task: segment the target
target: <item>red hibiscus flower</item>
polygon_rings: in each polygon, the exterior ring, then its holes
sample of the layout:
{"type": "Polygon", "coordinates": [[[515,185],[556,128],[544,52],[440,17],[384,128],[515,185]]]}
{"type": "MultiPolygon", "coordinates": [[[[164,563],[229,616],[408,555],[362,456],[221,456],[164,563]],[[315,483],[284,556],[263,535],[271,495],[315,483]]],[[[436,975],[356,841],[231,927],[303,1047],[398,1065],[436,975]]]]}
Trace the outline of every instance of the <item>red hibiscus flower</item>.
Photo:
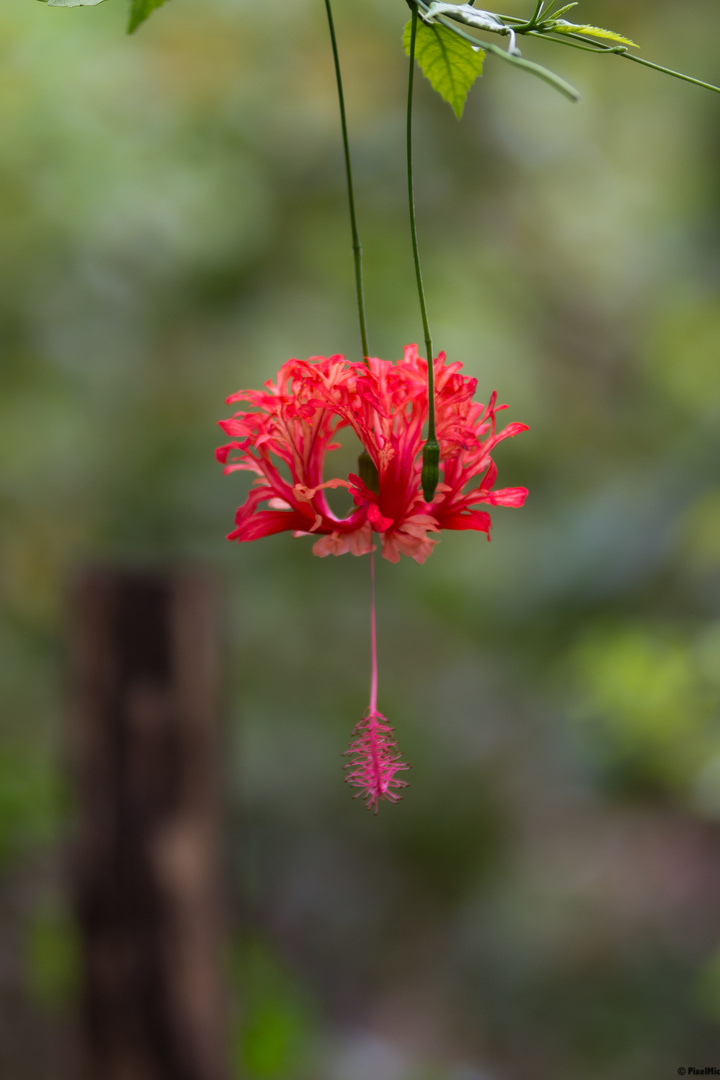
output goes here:
{"type": "Polygon", "coordinates": [[[490,454],[500,441],[527,429],[525,424],[513,423],[496,432],[496,413],[507,406],[497,405],[494,393],[487,406],[471,401],[478,381],[460,375],[461,363],[447,364],[444,352],[435,360],[436,430],[441,452],[441,482],[431,503],[426,503],[420,489],[422,430],[428,413],[426,367],[414,345],[406,347],[404,358],[399,364],[372,358],[366,364],[349,362],[341,356],[288,361],[262,391],[242,390],[227,399],[229,404],[244,400],[254,407],[219,423],[233,441],[219,448],[216,455],[227,471],[245,470],[255,473],[258,479],[236,515],[236,527],[227,538],[245,542],[286,530],[319,536],[313,548],[315,555],[365,554],[373,549],[373,532],[381,539],[383,557],[397,563],[402,553],[421,563],[429,556],[441,529],[490,531],[491,517],[479,504],[521,506],[528,494],[525,488],[494,489],[497,470],[490,454]],[[357,475],[323,481],[324,455],[339,445],[333,441],[342,428],[351,428],[358,436],[377,472],[377,483],[370,486],[357,475]],[[338,518],[326,503],[325,488],[348,487],[356,507],[346,518],[338,518]]]}
{"type": "Polygon", "coordinates": [[[497,432],[495,393],[486,406],[472,401],[477,381],[460,375],[461,364],[446,364],[443,352],[434,362],[436,426],[442,477],[431,503],[425,502],[421,489],[423,429],[428,413],[426,366],[414,346],[408,346],[400,364],[370,358],[366,364],[348,362],[341,356],[288,361],[262,391],[238,391],[227,402],[248,402],[251,406],[219,424],[233,441],[218,449],[217,456],[227,472],[245,469],[258,477],[244,504],[236,512],[236,527],[227,538],[245,542],[286,530],[318,536],[312,551],[318,556],[371,553],[371,688],[369,708],[353,733],[346,778],[376,813],[380,800],[397,801],[407,784],[397,775],[409,767],[401,760],[391,725],[377,709],[377,660],[374,593],[373,532],[381,539],[383,557],[395,563],[403,553],[421,564],[431,552],[441,529],[473,529],[489,534],[491,522],[488,512],[477,508],[480,504],[522,506],[528,492],[523,488],[494,489],[497,470],[490,454],[499,442],[526,429],[526,425],[514,423],[497,432]],[[322,480],[326,453],[338,447],[335,436],[346,427],[354,430],[364,448],[358,475],[322,480]],[[324,490],[340,486],[348,488],[356,508],[342,519],[329,508],[324,490]]]}

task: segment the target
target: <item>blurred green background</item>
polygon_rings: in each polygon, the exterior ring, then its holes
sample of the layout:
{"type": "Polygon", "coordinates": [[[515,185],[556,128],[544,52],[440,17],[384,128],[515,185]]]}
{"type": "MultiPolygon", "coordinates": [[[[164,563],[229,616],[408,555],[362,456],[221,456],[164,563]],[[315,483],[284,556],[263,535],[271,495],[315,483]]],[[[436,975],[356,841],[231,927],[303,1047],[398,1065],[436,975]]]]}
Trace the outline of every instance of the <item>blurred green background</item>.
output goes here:
{"type": "MultiPolygon", "coordinates": [[[[90,559],[129,563],[197,561],[213,569],[224,604],[227,843],[233,934],[226,965],[235,997],[231,1046],[238,1078],[274,1080],[657,1080],[682,1066],[720,1064],[720,97],[619,61],[528,42],[525,54],[549,63],[583,91],[580,106],[489,58],[460,125],[423,79],[417,83],[417,206],[434,340],[478,380],[481,401],[494,389],[530,431],[498,449],[499,485],[531,488],[524,510],[495,510],[492,544],[476,533],[446,534],[427,564],[379,565],[380,701],[414,770],[404,803],[369,816],[342,783],[341,754],[368,701],[368,561],[311,557],[311,541],[283,535],[235,548],[224,540],[245,488],[213,461],[228,393],[264,382],[291,356],[359,354],[333,72],[322,4],[288,0],[269,8],[242,0],[173,0],[129,39],[121,0],[73,12],[23,0],[4,0],[0,14],[0,492],[2,552],[0,810],[0,1075],[9,1080],[60,1080],[77,979],[63,859],[73,811],[65,778],[67,588],[73,569],[90,559]]],[[[390,360],[421,336],[406,223],[403,132],[406,65],[398,40],[408,12],[402,3],[336,1],[364,247],[371,351],[390,360]]],[[[712,0],[584,0],[579,17],[629,34],[653,60],[720,83],[720,13],[712,0]]]]}

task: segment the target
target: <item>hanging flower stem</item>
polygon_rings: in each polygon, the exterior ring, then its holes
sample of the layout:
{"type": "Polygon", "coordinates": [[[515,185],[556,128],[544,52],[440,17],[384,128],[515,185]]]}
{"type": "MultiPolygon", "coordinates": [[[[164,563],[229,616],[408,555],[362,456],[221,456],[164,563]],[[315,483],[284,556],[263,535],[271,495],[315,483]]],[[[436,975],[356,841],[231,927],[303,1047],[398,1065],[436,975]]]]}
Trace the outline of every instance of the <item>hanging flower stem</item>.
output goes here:
{"type": "Polygon", "coordinates": [[[411,234],[418,295],[423,326],[426,351],[428,383],[428,429],[427,438],[423,450],[423,463],[421,477],[423,496],[426,502],[432,502],[439,478],[439,460],[440,452],[435,429],[435,416],[433,350],[419,256],[415,212],[412,149],[412,115],[416,36],[417,32],[417,8],[413,6],[410,44],[407,113],[407,169],[409,210],[411,234]]]}
{"type": "Polygon", "coordinates": [[[345,106],[340,64],[332,10],[330,0],[325,0],[330,35],[334,61],[342,132],[347,184],[347,191],[352,240],[357,308],[363,358],[367,364],[369,353],[363,284],[362,261],[362,252],[357,225],[350,153],[345,106]]]}
{"type": "Polygon", "coordinates": [[[375,601],[375,581],[374,558],[374,551],[370,551],[370,577],[371,623],[371,680],[370,709],[371,713],[377,713],[377,699],[378,679],[377,656],[376,618],[375,601]]]}

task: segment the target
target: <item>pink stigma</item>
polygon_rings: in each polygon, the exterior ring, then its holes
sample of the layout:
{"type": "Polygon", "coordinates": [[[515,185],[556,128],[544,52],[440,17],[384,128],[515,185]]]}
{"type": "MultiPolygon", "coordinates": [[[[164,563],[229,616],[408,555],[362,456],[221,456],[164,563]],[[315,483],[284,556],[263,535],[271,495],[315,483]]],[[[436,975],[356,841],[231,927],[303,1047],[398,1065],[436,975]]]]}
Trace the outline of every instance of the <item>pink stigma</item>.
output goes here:
{"type": "Polygon", "coordinates": [[[393,729],[387,720],[377,709],[377,689],[378,683],[375,593],[374,554],[371,550],[370,557],[371,597],[371,684],[370,705],[364,717],[353,729],[351,746],[345,753],[355,758],[345,768],[351,770],[346,777],[347,782],[360,789],[354,797],[364,795],[367,808],[377,813],[380,800],[397,801],[402,797],[395,789],[407,787],[407,782],[395,778],[395,774],[410,767],[401,761],[393,729]]]}
{"type": "Polygon", "coordinates": [[[397,801],[402,797],[395,789],[405,788],[407,783],[396,778],[395,774],[410,767],[401,761],[392,727],[384,716],[369,708],[365,716],[353,729],[353,740],[346,754],[354,756],[354,760],[344,767],[351,770],[346,777],[347,782],[360,789],[354,797],[364,795],[367,808],[377,813],[380,800],[397,801]]]}

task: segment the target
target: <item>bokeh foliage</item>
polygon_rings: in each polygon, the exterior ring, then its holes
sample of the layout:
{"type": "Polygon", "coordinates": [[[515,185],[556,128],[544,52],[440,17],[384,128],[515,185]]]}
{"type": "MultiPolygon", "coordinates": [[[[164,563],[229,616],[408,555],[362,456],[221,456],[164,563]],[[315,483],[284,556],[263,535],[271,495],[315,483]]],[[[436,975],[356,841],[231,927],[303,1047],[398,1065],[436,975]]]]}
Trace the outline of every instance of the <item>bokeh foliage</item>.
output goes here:
{"type": "MultiPolygon", "coordinates": [[[[379,566],[380,700],[414,769],[405,802],[371,818],[341,784],[341,752],[368,699],[367,562],[311,558],[309,542],[282,536],[234,549],[224,542],[243,482],[221,476],[212,456],[225,395],[269,378],[287,357],[358,352],[333,73],[322,6],[289,0],[276,15],[241,0],[174,0],[128,40],[122,3],[74,11],[6,0],[0,12],[0,402],[3,750],[0,754],[0,923],[8,957],[3,970],[0,1072],[25,1080],[50,1080],[58,1060],[38,1050],[73,989],[73,950],[57,863],[69,815],[63,777],[65,596],[74,567],[90,558],[132,561],[202,560],[214,569],[224,599],[230,868],[235,938],[227,966],[239,996],[234,1056],[247,1077],[407,1080],[646,1080],[711,1057],[720,1024],[720,831],[720,303],[718,100],[620,61],[552,50],[553,65],[584,92],[578,107],[488,58],[459,125],[422,79],[417,84],[416,191],[425,276],[436,342],[478,379],[482,400],[494,389],[531,430],[498,451],[499,483],[532,489],[523,511],[496,510],[492,544],[472,534],[446,535],[426,565],[379,566]]],[[[403,7],[372,0],[372,20],[356,5],[337,3],[364,246],[371,349],[389,359],[420,337],[405,213],[403,7]]],[[[583,18],[624,31],[658,61],[719,81],[718,14],[713,0],[685,0],[682,23],[671,0],[584,0],[583,18]]]]}

